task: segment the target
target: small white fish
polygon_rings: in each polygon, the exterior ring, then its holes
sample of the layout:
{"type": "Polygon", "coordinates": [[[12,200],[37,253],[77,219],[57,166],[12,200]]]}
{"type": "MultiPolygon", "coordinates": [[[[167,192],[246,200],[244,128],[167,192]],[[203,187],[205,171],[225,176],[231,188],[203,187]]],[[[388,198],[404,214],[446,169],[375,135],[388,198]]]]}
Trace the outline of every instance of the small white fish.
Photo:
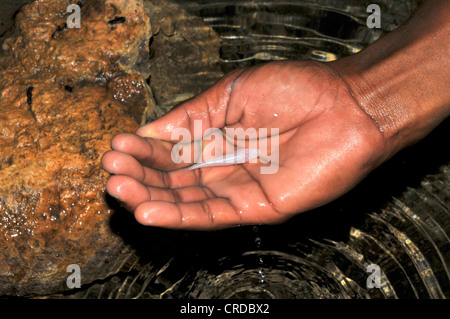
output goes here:
{"type": "Polygon", "coordinates": [[[247,163],[260,156],[260,151],[257,149],[245,148],[241,148],[232,153],[226,155],[221,157],[216,157],[209,160],[201,163],[195,164],[187,168],[189,170],[213,166],[220,166],[233,165],[238,164],[247,163]]]}

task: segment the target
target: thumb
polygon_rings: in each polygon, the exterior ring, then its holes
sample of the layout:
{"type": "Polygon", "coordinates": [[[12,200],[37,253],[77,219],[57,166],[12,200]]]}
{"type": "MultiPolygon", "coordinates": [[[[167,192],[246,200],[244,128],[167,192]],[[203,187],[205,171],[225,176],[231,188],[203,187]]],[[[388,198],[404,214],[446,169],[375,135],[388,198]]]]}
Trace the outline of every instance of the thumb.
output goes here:
{"type": "Polygon", "coordinates": [[[178,128],[188,129],[191,135],[191,140],[200,139],[207,128],[221,128],[225,126],[226,122],[226,116],[232,90],[233,84],[242,72],[243,68],[232,72],[225,76],[210,88],[189,100],[177,106],[164,116],[148,124],[141,126],[136,132],[137,135],[167,141],[178,142],[179,137],[172,138],[172,132],[178,128]],[[196,123],[197,129],[193,124],[196,123]]]}

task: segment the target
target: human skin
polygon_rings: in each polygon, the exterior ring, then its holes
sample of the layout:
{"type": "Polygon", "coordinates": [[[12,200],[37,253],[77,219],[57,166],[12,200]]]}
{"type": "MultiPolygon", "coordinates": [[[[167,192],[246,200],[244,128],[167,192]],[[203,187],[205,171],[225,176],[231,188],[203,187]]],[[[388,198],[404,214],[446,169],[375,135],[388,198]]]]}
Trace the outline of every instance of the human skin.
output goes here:
{"type": "Polygon", "coordinates": [[[161,118],[138,129],[135,134],[119,134],[111,140],[112,151],[105,153],[102,159],[103,167],[112,174],[107,183],[107,192],[119,200],[142,224],[168,228],[208,230],[251,224],[281,223],[297,214],[328,203],[351,189],[375,168],[403,148],[420,140],[450,114],[450,71],[450,6],[446,0],[426,1],[405,24],[357,54],[329,63],[320,63],[312,61],[294,61],[272,62],[231,72],[209,89],[179,106],[161,118]],[[279,129],[279,168],[276,174],[260,174],[261,163],[250,163],[221,167],[209,167],[191,171],[179,170],[183,165],[172,162],[170,151],[177,140],[171,140],[171,132],[177,128],[188,128],[193,133],[193,120],[202,120],[202,129],[233,127],[279,129]]]}

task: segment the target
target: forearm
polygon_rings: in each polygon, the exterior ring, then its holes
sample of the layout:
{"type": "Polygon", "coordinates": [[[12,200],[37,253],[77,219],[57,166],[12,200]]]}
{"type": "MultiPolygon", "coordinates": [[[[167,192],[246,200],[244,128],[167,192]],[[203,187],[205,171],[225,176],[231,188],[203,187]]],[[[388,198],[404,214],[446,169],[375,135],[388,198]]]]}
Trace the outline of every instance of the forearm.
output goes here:
{"type": "Polygon", "coordinates": [[[450,2],[446,0],[428,0],[419,8],[405,24],[357,54],[335,61],[330,64],[339,74],[347,84],[351,93],[359,105],[373,120],[385,137],[389,154],[391,155],[400,149],[421,139],[447,117],[450,113],[450,2]]]}

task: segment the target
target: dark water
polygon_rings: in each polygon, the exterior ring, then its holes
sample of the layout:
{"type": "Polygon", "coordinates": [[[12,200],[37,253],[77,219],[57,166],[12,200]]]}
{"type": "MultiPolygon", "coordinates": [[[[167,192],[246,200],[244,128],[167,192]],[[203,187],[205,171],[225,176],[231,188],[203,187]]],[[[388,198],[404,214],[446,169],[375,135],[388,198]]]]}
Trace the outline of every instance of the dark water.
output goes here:
{"type": "Polygon", "coordinates": [[[212,232],[174,231],[137,226],[131,215],[121,215],[116,222],[124,229],[124,222],[129,224],[130,233],[121,233],[138,249],[144,267],[135,267],[130,271],[72,292],[54,297],[77,298],[239,298],[409,298],[448,298],[450,294],[450,238],[450,179],[449,154],[441,145],[450,132],[448,121],[420,143],[403,151],[375,171],[353,190],[336,201],[318,209],[297,216],[284,224],[272,226],[251,226],[212,232]],[[381,270],[381,287],[370,289],[366,286],[369,274],[366,270],[369,264],[378,264],[381,270]]]}
{"type": "Polygon", "coordinates": [[[335,0],[269,1],[203,1],[176,1],[193,14],[203,17],[205,22],[217,32],[222,42],[221,51],[222,64],[225,70],[229,71],[239,66],[250,65],[264,61],[287,59],[311,59],[321,61],[328,61],[357,52],[380,37],[383,33],[393,30],[405,21],[416,6],[418,1],[377,1],[381,11],[381,29],[368,29],[366,22],[368,15],[366,7],[374,1],[355,0],[351,1],[335,0]]]}
{"type": "MultiPolygon", "coordinates": [[[[448,119],[423,141],[401,152],[377,169],[354,189],[337,200],[325,206],[297,216],[283,224],[272,226],[251,226],[212,232],[174,231],[140,226],[129,214],[118,214],[113,217],[112,227],[136,248],[140,259],[119,274],[77,290],[49,297],[58,298],[290,298],[450,298],[450,180],[448,142],[450,127],[448,119]],[[367,288],[367,268],[371,263],[380,266],[380,288],[367,288]]],[[[225,71],[266,61],[292,58],[328,61],[357,52],[406,20],[416,6],[417,1],[377,1],[381,8],[382,29],[370,29],[366,27],[367,7],[372,1],[317,0],[264,2],[260,1],[177,1],[191,13],[199,16],[218,33],[221,40],[221,67],[225,71]]]]}

